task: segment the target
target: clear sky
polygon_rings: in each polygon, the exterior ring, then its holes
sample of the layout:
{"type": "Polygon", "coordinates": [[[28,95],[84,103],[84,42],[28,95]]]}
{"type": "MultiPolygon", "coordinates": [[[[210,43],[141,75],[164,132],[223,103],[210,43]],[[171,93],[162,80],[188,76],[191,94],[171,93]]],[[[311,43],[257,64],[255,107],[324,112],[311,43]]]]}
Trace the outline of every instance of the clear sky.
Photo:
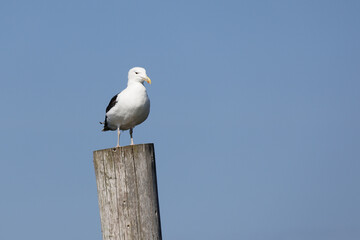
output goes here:
{"type": "MultiPolygon", "coordinates": [[[[126,86],[128,69],[135,66],[145,67],[154,84],[146,85],[151,101],[151,112],[148,120],[134,130],[135,143],[155,143],[163,237],[168,240],[239,240],[356,240],[360,238],[360,1],[229,1],[199,1],[195,0],[173,1],[47,1],[5,1],[0,1],[0,106],[1,110],[0,165],[0,239],[15,240],[57,240],[72,239],[100,240],[101,232],[92,151],[116,146],[116,132],[100,132],[106,106],[111,98],[126,86]]],[[[128,131],[121,135],[121,145],[128,145],[130,141],[128,131]]]]}

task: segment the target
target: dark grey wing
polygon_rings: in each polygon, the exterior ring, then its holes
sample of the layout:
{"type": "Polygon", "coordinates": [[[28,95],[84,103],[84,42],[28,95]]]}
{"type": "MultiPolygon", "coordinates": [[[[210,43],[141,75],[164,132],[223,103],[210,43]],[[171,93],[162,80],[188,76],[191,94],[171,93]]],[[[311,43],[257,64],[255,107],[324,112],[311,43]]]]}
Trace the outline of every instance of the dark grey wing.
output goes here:
{"type": "Polygon", "coordinates": [[[106,113],[113,107],[114,107],[117,102],[116,100],[118,95],[118,94],[114,96],[110,101],[106,109],[106,113]]]}
{"type": "MultiPolygon", "coordinates": [[[[115,106],[117,102],[116,99],[118,95],[118,94],[114,96],[110,101],[106,109],[106,113],[113,107],[115,106]]],[[[104,122],[100,122],[100,124],[104,124],[104,127],[102,131],[105,131],[112,130],[114,129],[110,129],[108,126],[107,116],[105,114],[105,120],[104,122]]]]}

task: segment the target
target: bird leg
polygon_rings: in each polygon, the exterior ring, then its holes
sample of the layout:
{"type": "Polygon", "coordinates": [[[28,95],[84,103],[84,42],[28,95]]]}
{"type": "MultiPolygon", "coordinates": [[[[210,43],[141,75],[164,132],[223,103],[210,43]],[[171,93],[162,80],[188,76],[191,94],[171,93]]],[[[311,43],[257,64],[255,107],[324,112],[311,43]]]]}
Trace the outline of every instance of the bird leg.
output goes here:
{"type": "Polygon", "coordinates": [[[130,128],[130,133],[131,141],[131,145],[134,145],[133,138],[132,133],[133,135],[133,128],[130,128]]]}
{"type": "Polygon", "coordinates": [[[120,127],[118,127],[117,130],[117,135],[118,137],[117,142],[117,146],[115,147],[120,147],[119,143],[120,135],[120,127]]]}

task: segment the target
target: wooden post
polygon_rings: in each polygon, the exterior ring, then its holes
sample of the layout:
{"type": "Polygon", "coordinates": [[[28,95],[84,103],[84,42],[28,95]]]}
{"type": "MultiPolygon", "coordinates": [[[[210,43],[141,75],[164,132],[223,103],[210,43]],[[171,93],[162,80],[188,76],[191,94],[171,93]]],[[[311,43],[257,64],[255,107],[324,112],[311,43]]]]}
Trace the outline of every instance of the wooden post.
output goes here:
{"type": "Polygon", "coordinates": [[[94,164],[96,176],[103,240],[162,240],[157,185],[156,170],[154,148],[154,144],[140,144],[136,145],[94,151],[94,164]]]}

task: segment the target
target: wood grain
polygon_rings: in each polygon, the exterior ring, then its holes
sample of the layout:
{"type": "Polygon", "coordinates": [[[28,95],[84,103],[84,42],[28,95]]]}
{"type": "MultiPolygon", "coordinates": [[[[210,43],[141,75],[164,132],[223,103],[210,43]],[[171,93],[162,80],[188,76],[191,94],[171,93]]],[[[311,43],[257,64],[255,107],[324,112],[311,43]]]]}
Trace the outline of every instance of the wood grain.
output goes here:
{"type": "Polygon", "coordinates": [[[162,239],[157,185],[154,144],[140,144],[136,145],[94,151],[94,163],[98,193],[102,234],[104,240],[150,240],[154,239],[158,240],[162,239]]]}

